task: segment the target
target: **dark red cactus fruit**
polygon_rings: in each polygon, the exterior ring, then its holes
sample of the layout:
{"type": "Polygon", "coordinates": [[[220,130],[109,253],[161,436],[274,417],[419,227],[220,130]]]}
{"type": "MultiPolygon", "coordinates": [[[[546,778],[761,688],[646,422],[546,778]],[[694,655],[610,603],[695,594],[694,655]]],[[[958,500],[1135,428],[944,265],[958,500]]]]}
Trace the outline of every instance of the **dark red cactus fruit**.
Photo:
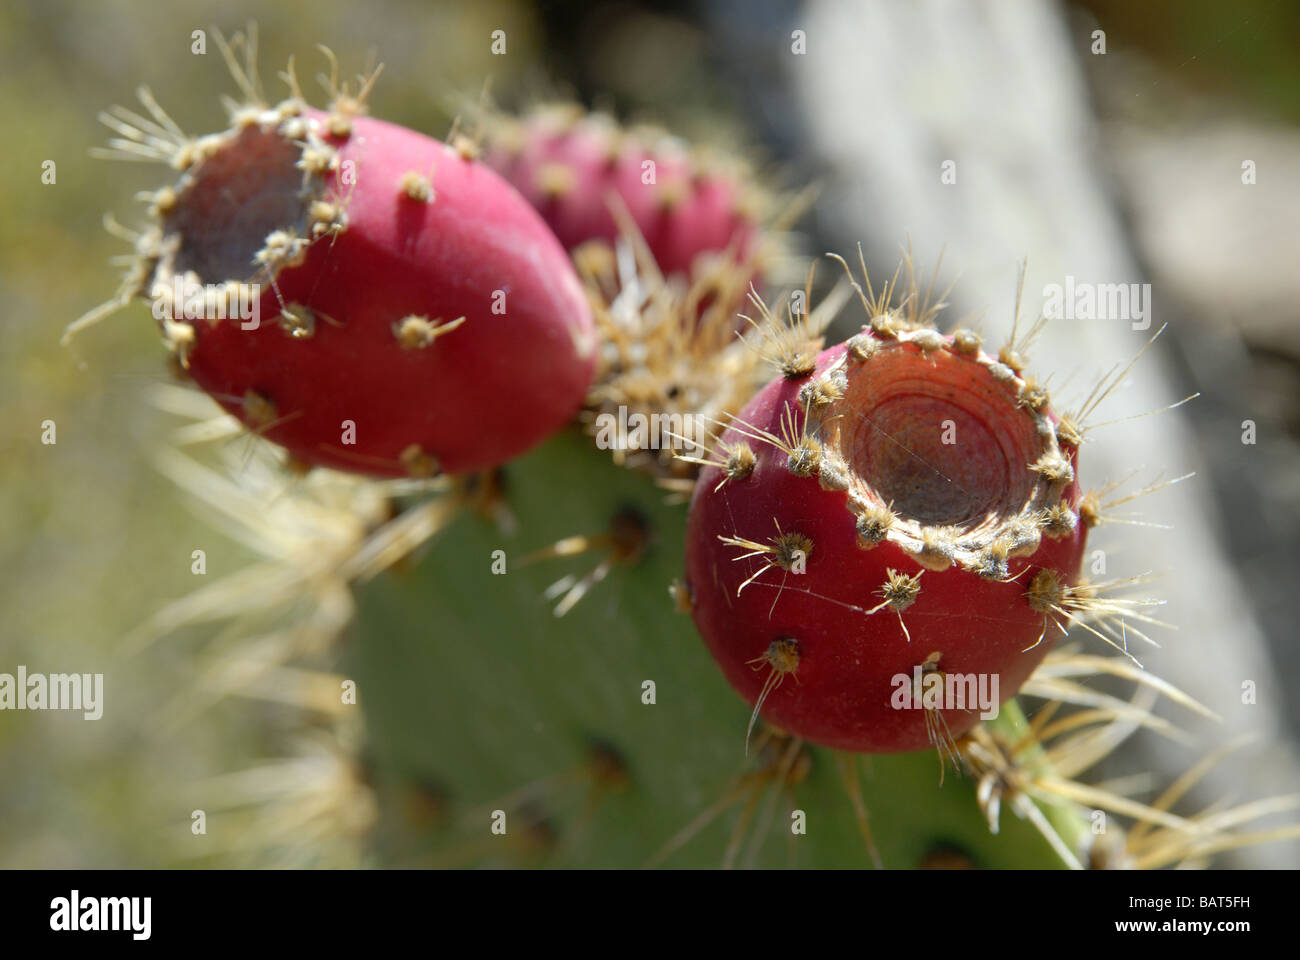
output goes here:
{"type": "Polygon", "coordinates": [[[456,149],[408,129],[361,115],[354,100],[339,98],[328,113],[310,109],[296,97],[274,107],[244,107],[227,133],[164,144],[181,179],[153,196],[157,225],[137,241],[137,264],[124,289],[151,299],[167,343],[195,382],[256,432],[283,446],[300,462],[383,476],[421,476],[472,471],[499,464],[533,447],[577,413],[594,373],[596,340],[590,309],[568,255],[537,213],[500,175],[456,149]],[[196,287],[202,294],[191,303],[185,290],[196,287]]]}
{"type": "Polygon", "coordinates": [[[518,121],[494,121],[495,130],[484,159],[506,176],[539,211],[569,251],[595,239],[612,244],[621,232],[610,203],[629,214],[664,274],[698,274],[700,256],[726,254],[739,263],[753,255],[760,228],[754,208],[757,195],[734,166],[693,155],[684,144],[665,135],[620,129],[612,120],[568,106],[539,110],[518,121]]]}
{"type": "Polygon", "coordinates": [[[894,332],[883,325],[818,354],[815,364],[786,364],[786,374],[764,387],[729,426],[695,488],[689,521],[686,569],[694,621],[732,686],[769,721],[812,742],[856,752],[895,752],[949,743],[980,720],[977,690],[996,691],[995,704],[1013,695],[1045,656],[1065,619],[1086,539],[1074,474],[1077,446],[1061,444],[1045,392],[984,351],[971,333],[943,336],[931,329],[894,332]],[[924,701],[920,688],[936,672],[943,688],[969,698],[924,701]]]}

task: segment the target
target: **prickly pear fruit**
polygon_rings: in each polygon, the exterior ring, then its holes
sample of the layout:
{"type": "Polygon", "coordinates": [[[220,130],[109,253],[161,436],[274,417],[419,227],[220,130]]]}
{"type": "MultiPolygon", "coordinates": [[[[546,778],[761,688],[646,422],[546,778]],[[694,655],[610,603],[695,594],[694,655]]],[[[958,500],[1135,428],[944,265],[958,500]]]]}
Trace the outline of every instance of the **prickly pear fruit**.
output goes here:
{"type": "Polygon", "coordinates": [[[728,427],[695,489],[689,521],[686,570],[696,624],[731,685],[772,723],[815,742],[857,752],[894,752],[948,744],[979,721],[975,682],[995,691],[995,702],[1011,697],[1048,652],[1078,575],[1085,536],[1074,469],[1077,448],[1058,442],[1055,417],[1040,390],[1005,363],[982,352],[972,334],[944,336],[931,329],[888,330],[867,330],[787,371],[760,391],[728,427]],[[924,699],[921,690],[951,677],[968,697],[962,705],[924,699]]]}
{"type": "Polygon", "coordinates": [[[448,145],[404,128],[334,105],[328,113],[308,108],[296,96],[276,106],[235,110],[231,130],[192,141],[163,123],[124,114],[110,119],[122,135],[148,137],[157,156],[182,171],[179,181],[152,196],[156,225],[138,238],[136,262],[119,298],[141,295],[151,299],[166,341],[194,381],[253,430],[283,446],[300,462],[387,476],[466,472],[499,464],[533,447],[577,412],[595,369],[596,341],[589,306],[567,254],[535,211],[497,174],[448,145]]]}
{"type": "Polygon", "coordinates": [[[745,174],[718,159],[714,164],[693,156],[684,144],[666,135],[642,130],[623,130],[608,118],[568,106],[538,110],[520,120],[495,118],[488,126],[491,137],[485,160],[504,175],[539,210],[566,248],[571,250],[593,239],[613,243],[621,231],[613,211],[622,208],[629,214],[664,274],[692,275],[700,256],[727,254],[739,261],[752,255],[760,223],[751,207],[758,193],[745,183],[745,174]]]}

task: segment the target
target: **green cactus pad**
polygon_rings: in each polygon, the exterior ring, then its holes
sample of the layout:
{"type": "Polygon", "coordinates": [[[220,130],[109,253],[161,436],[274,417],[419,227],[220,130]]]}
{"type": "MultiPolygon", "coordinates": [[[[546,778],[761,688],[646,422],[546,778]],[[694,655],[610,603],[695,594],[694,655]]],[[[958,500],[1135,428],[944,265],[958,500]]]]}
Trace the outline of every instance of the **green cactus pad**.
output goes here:
{"type": "MultiPolygon", "coordinates": [[[[807,776],[791,788],[776,788],[773,759],[788,747],[783,741],[763,749],[761,731],[746,758],[745,733],[749,710],[726,685],[686,616],[674,610],[668,587],[681,573],[685,511],[648,478],[616,466],[577,432],[567,432],[506,469],[506,497],[519,529],[510,537],[481,514],[465,510],[416,563],[363,586],[348,656],[368,722],[370,767],[387,800],[382,859],[395,865],[637,867],[659,862],[668,867],[864,867],[872,865],[835,752],[810,746],[807,776]],[[600,551],[521,564],[521,559],[566,537],[603,533],[615,513],[631,508],[646,519],[653,541],[636,564],[618,565],[563,617],[556,617],[544,591],[565,575],[583,576],[608,555],[600,551]],[[717,815],[664,857],[671,840],[712,811],[717,815]],[[496,809],[506,813],[504,836],[491,832],[496,809]],[[806,834],[792,832],[794,808],[806,816],[806,834]],[[493,573],[496,550],[505,551],[506,573],[493,573]],[[654,681],[655,704],[643,703],[645,681],[654,681]]],[[[937,755],[932,752],[854,759],[876,846],[886,868],[958,862],[989,868],[1062,866],[1032,826],[1004,811],[1000,835],[992,835],[975,802],[972,782],[949,770],[941,787],[937,755]]]]}

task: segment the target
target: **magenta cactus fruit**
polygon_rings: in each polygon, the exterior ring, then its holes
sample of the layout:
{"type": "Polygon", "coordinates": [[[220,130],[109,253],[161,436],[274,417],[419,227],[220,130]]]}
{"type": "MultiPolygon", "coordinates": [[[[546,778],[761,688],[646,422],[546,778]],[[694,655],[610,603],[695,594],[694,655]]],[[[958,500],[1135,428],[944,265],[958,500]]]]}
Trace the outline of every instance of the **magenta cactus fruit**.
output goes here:
{"type": "Polygon", "coordinates": [[[665,135],[645,130],[623,130],[607,117],[583,113],[579,108],[564,106],[538,110],[520,120],[492,120],[494,131],[485,159],[513,183],[542,214],[568,250],[597,239],[612,244],[622,230],[615,213],[626,212],[642,236],[664,274],[694,275],[701,255],[726,255],[739,263],[752,255],[759,235],[758,194],[735,164],[691,153],[683,143],[665,135]]]}
{"type": "Polygon", "coordinates": [[[107,119],[126,140],[114,143],[120,151],[140,142],[181,172],[178,181],[152,195],[155,225],[137,239],[137,259],[119,299],[139,294],[151,300],[166,342],[189,377],[253,430],[286,448],[297,461],[383,476],[415,476],[472,471],[502,463],[536,445],[576,413],[593,376],[597,346],[590,309],[569,257],[541,218],[505,180],[463,151],[405,128],[362,115],[361,98],[338,92],[328,112],[306,107],[290,74],[294,96],[273,108],[258,104],[233,109],[231,130],[190,140],[146,97],[154,121],[121,111],[107,119]]]}
{"type": "Polygon", "coordinates": [[[687,541],[686,584],[696,625],[731,685],[769,721],[808,740],[849,751],[890,752],[948,745],[980,719],[979,691],[993,693],[993,705],[1013,695],[1044,657],[1088,589],[1077,586],[1087,526],[1079,520],[1080,491],[1075,479],[1077,444],[1062,443],[1045,391],[1023,376],[1013,349],[992,358],[968,330],[945,336],[922,326],[890,323],[887,315],[846,342],[823,352],[787,353],[782,374],[759,392],[722,433],[693,495],[687,541]],[[955,690],[968,696],[960,705],[943,698],[955,690]]]}

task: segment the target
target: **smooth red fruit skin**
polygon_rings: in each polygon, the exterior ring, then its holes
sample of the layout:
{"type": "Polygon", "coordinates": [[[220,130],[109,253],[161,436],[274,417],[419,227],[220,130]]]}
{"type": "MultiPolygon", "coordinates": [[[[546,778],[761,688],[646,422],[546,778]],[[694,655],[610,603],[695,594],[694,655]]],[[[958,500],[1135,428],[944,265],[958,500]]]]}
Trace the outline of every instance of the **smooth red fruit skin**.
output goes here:
{"type": "MultiPolygon", "coordinates": [[[[1085,535],[1082,523],[1060,540],[1044,537],[1035,555],[1009,561],[1010,582],[989,581],[956,565],[922,574],[920,594],[902,614],[912,638],[906,640],[895,611],[887,606],[869,617],[862,612],[877,605],[888,567],[909,575],[923,569],[913,557],[888,541],[866,550],[858,546],[845,492],[823,490],[816,478],[798,478],[785,468],[786,454],[751,440],[758,462],[749,478],[714,489],[723,476],[715,466],[704,469],[695,488],[688,524],[686,566],[695,622],[707,646],[733,688],[752,706],[768,675],[767,665],[754,663],[777,638],[794,637],[799,645],[799,666],[767,698],[761,715],[785,730],[822,745],[856,752],[887,753],[930,747],[923,711],[891,709],[894,675],[908,675],[933,651],[941,651],[944,673],[998,673],[1000,701],[1011,698],[1042,660],[1059,632],[1050,622],[1042,642],[1026,652],[1044,630],[1044,615],[1031,609],[1024,595],[1028,581],[1040,566],[1057,570],[1068,584],[1077,582],[1085,535]],[[802,575],[772,569],[737,595],[737,587],[758,567],[732,559],[744,551],[720,542],[718,536],[740,536],[763,542],[776,533],[774,517],[784,532],[798,531],[815,544],[802,575]]],[[[778,422],[786,402],[798,409],[797,393],[807,379],[792,382],[778,378],[761,390],[739,415],[744,421],[779,434],[778,422]]],[[[978,711],[943,710],[943,716],[954,738],[979,721],[978,711]]],[[[820,354],[815,376],[831,366],[845,352],[842,344],[820,354]]],[[[1080,489],[1071,482],[1062,497],[1077,508],[1080,489]]],[[[742,439],[733,426],[721,438],[727,443],[742,439]]]]}
{"type": "MultiPolygon", "coordinates": [[[[339,150],[340,165],[355,164],[355,186],[333,177],[327,199],[346,205],[347,229],[316,240],[302,265],[282,270],[273,288],[262,285],[260,329],[244,331],[237,320],[197,324],[199,338],[188,368],[195,382],[251,427],[265,427],[246,416],[242,399],[250,390],[273,401],[277,421],[261,432],[305,462],[375,475],[400,476],[408,472],[398,458],[413,445],[436,458],[444,472],[459,473],[495,466],[526,451],[564,424],[578,409],[595,370],[595,336],[590,310],[565,251],[529,204],[490,168],[463,158],[442,143],[405,128],[369,117],[356,117],[349,138],[324,137],[339,150]],[[402,349],[393,325],[409,314],[467,322],[423,349],[402,349]],[[310,339],[292,340],[275,323],[282,303],[302,303],[322,317],[310,339]],[[430,174],[435,198],[429,204],[411,199],[398,187],[404,173],[430,174]],[[342,443],[343,421],[355,422],[355,445],[342,443]],[[505,313],[493,313],[494,291],[505,291],[505,313]]],[[[306,109],[304,116],[323,122],[326,114],[306,109]]]]}
{"type": "Polygon", "coordinates": [[[578,122],[559,130],[537,120],[525,123],[522,147],[517,151],[491,150],[486,159],[509,179],[543,216],[567,250],[597,238],[612,244],[620,233],[607,201],[611,192],[625,205],[663,273],[688,275],[700,253],[720,253],[731,248],[739,261],[751,254],[759,230],[756,221],[740,212],[740,189],[721,175],[694,172],[687,152],[655,151],[632,140],[612,147],[609,131],[578,122]],[[557,174],[568,183],[562,191],[548,187],[548,173],[557,174]],[[653,162],[654,182],[646,184],[647,162],[653,162]]]}

